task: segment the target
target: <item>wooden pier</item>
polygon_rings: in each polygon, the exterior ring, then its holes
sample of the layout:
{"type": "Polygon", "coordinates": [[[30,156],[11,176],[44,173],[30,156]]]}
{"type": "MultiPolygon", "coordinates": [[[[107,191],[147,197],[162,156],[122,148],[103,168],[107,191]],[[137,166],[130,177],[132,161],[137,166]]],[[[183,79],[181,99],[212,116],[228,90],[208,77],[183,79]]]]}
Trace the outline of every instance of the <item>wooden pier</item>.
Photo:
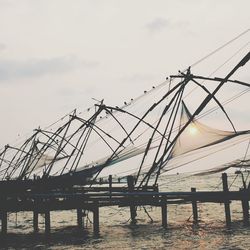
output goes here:
{"type": "Polygon", "coordinates": [[[192,205],[193,217],[193,221],[196,225],[199,220],[198,207],[198,203],[204,203],[208,202],[215,203],[224,203],[225,209],[225,220],[227,228],[231,226],[231,220],[230,201],[242,201],[243,221],[245,225],[249,225],[249,211],[250,189],[246,187],[238,191],[229,191],[227,183],[227,175],[222,173],[223,187],[223,191],[197,191],[193,187],[190,192],[159,192],[157,187],[151,186],[145,188],[135,189],[133,181],[133,177],[129,176],[127,180],[127,186],[123,187],[113,186],[111,175],[108,184],[106,187],[98,186],[87,187],[83,186],[73,187],[69,189],[58,189],[46,191],[30,190],[22,191],[19,193],[9,193],[2,187],[8,183],[0,183],[0,201],[1,223],[1,235],[4,236],[7,234],[8,212],[33,211],[33,227],[35,233],[39,231],[38,218],[39,214],[45,214],[45,234],[49,236],[51,226],[50,211],[67,210],[75,210],[77,214],[77,223],[79,228],[83,228],[83,222],[85,211],[90,211],[93,215],[93,230],[95,235],[98,235],[100,230],[99,221],[99,209],[108,206],[130,207],[131,223],[136,223],[136,207],[148,205],[152,206],[161,207],[162,221],[163,228],[167,228],[167,208],[168,204],[181,204],[186,203],[192,205]]]}

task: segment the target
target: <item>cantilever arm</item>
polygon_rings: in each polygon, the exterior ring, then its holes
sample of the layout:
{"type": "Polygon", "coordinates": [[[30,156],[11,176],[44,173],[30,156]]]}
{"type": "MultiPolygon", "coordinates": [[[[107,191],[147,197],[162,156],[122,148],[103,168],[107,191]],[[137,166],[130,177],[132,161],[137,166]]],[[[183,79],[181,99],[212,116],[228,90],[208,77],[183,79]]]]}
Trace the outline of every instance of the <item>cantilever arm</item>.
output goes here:
{"type": "Polygon", "coordinates": [[[223,112],[226,116],[228,120],[232,126],[233,129],[236,134],[236,130],[234,125],[232,121],[228,115],[224,108],[219,101],[215,96],[216,95],[212,95],[211,93],[206,87],[195,80],[191,78],[191,81],[198,85],[200,87],[207,93],[209,94],[207,95],[211,95],[214,100],[219,106],[223,112]]]}
{"type": "MultiPolygon", "coordinates": [[[[220,82],[224,79],[223,78],[215,77],[214,78],[206,77],[195,75],[191,75],[192,77],[192,79],[199,79],[204,80],[215,81],[220,82]]],[[[228,79],[227,82],[240,84],[240,85],[248,87],[250,87],[250,84],[248,83],[236,80],[232,80],[228,79]]],[[[183,76],[181,75],[171,75],[170,78],[183,78],[183,76]]]]}

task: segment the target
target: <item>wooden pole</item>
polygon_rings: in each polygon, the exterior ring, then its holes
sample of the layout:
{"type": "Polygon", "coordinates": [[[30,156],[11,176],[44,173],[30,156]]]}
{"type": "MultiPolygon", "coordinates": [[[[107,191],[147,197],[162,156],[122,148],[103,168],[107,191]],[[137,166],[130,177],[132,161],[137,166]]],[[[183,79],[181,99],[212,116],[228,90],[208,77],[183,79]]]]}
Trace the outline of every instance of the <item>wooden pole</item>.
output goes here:
{"type": "Polygon", "coordinates": [[[99,235],[99,207],[98,202],[95,202],[93,210],[93,227],[94,235],[97,236],[99,235]]]}
{"type": "Polygon", "coordinates": [[[110,198],[111,200],[112,192],[112,175],[109,175],[108,181],[109,183],[109,188],[110,198]]]}
{"type": "Polygon", "coordinates": [[[45,234],[48,235],[50,234],[51,226],[50,215],[50,211],[49,210],[45,212],[45,234]]]}
{"type": "MultiPolygon", "coordinates": [[[[130,205],[130,212],[131,222],[132,224],[136,224],[136,218],[137,214],[136,211],[136,207],[134,205],[130,205]]],[[[133,192],[134,190],[134,177],[132,176],[128,176],[127,179],[128,186],[128,190],[129,192],[133,192]]],[[[132,199],[134,198],[132,198],[130,202],[132,202],[132,199]]]]}
{"type": "Polygon", "coordinates": [[[37,211],[35,209],[33,212],[33,225],[34,233],[37,233],[39,230],[38,221],[38,217],[39,215],[37,211]]]}
{"type": "Polygon", "coordinates": [[[161,206],[162,218],[162,224],[163,228],[167,228],[167,205],[166,198],[164,195],[162,198],[161,204],[162,202],[161,206]]]}
{"type": "MultiPolygon", "coordinates": [[[[193,223],[195,224],[198,224],[198,216],[197,201],[195,200],[193,200],[192,203],[193,219],[193,223]]],[[[191,188],[191,192],[196,192],[196,188],[191,188]]]]}
{"type": "Polygon", "coordinates": [[[6,211],[2,211],[1,214],[1,224],[2,222],[1,228],[2,226],[1,230],[1,234],[3,235],[6,235],[7,233],[7,228],[8,216],[6,211]]]}
{"type": "Polygon", "coordinates": [[[81,229],[83,228],[83,215],[82,210],[83,209],[79,208],[77,210],[77,224],[80,230],[81,229]]]}
{"type": "MultiPolygon", "coordinates": [[[[225,210],[226,226],[229,227],[231,226],[231,222],[230,205],[230,201],[227,199],[226,198],[224,204],[225,210]]],[[[225,195],[226,197],[229,191],[228,186],[227,175],[228,174],[224,173],[222,175],[223,190],[225,193],[225,195]]]]}
{"type": "Polygon", "coordinates": [[[245,200],[242,200],[242,204],[243,216],[243,221],[244,225],[248,226],[249,224],[249,203],[247,199],[243,199],[245,200]]]}
{"type": "Polygon", "coordinates": [[[243,222],[245,226],[248,226],[249,224],[249,203],[247,195],[248,193],[247,194],[247,189],[245,187],[245,185],[243,191],[241,188],[240,191],[243,192],[243,197],[241,201],[242,205],[243,217],[243,222]]]}

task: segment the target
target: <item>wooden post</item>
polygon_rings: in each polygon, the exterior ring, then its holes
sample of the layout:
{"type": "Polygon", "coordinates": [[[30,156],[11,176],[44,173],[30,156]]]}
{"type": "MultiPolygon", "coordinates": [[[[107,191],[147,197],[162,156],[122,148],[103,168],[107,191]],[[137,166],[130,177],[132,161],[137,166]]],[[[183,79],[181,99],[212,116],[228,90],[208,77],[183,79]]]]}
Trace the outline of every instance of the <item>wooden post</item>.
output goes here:
{"type": "MultiPolygon", "coordinates": [[[[134,205],[130,205],[130,212],[131,222],[132,224],[136,224],[136,218],[137,214],[136,211],[136,207],[134,205]]],[[[132,176],[127,176],[128,190],[129,192],[133,192],[134,190],[134,177],[132,176]]],[[[133,200],[133,197],[130,201],[131,204],[133,200]]]]}
{"type": "Polygon", "coordinates": [[[46,211],[45,214],[45,234],[48,235],[50,234],[51,225],[50,220],[50,211],[46,211]]]}
{"type": "Polygon", "coordinates": [[[83,209],[79,208],[77,210],[77,224],[80,230],[81,229],[83,228],[83,215],[82,210],[83,209]]]}
{"type": "Polygon", "coordinates": [[[35,209],[33,212],[33,225],[34,233],[37,233],[39,230],[38,221],[38,217],[39,215],[37,211],[35,209]]]}
{"type": "Polygon", "coordinates": [[[0,196],[0,202],[1,208],[0,212],[1,226],[1,235],[4,236],[7,234],[7,229],[8,219],[8,215],[5,207],[6,203],[6,200],[7,198],[3,196],[0,196]]]}
{"type": "MultiPolygon", "coordinates": [[[[230,206],[230,201],[227,199],[225,199],[224,205],[225,209],[226,225],[228,227],[232,226],[231,225],[231,221],[230,206]]],[[[225,193],[225,195],[226,197],[229,191],[228,186],[227,175],[228,174],[224,173],[222,175],[223,190],[225,193]]]]}
{"type": "Polygon", "coordinates": [[[110,198],[111,200],[112,190],[112,175],[109,175],[108,181],[109,183],[109,188],[110,198]]]}
{"type": "Polygon", "coordinates": [[[244,225],[248,226],[249,224],[249,203],[247,199],[243,199],[242,202],[243,217],[243,221],[244,225]]]}
{"type": "Polygon", "coordinates": [[[97,236],[99,235],[99,207],[98,202],[95,202],[93,210],[93,227],[94,235],[97,236]]]}
{"type": "MultiPolygon", "coordinates": [[[[198,224],[198,213],[197,204],[197,200],[192,200],[192,204],[193,218],[193,222],[194,224],[198,224]]],[[[196,192],[196,188],[191,188],[191,192],[196,192]]]]}
{"type": "Polygon", "coordinates": [[[243,222],[245,226],[248,226],[249,224],[249,205],[248,196],[247,198],[248,193],[245,185],[244,188],[245,189],[240,189],[241,193],[242,191],[243,196],[241,201],[242,205],[243,217],[243,222]]]}
{"type": "Polygon", "coordinates": [[[1,230],[1,234],[3,235],[6,235],[7,233],[7,226],[8,216],[6,211],[2,211],[1,214],[1,224],[2,222],[1,228],[2,226],[1,230]]]}
{"type": "Polygon", "coordinates": [[[161,206],[162,218],[162,224],[163,228],[167,228],[167,205],[166,198],[164,195],[162,198],[161,204],[162,202],[161,206]]]}

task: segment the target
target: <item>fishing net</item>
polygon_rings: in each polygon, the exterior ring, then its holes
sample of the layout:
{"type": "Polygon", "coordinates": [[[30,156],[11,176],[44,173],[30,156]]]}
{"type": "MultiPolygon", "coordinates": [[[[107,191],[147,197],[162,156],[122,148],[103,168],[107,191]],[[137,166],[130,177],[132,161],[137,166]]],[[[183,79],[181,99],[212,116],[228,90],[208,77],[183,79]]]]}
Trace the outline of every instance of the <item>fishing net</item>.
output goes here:
{"type": "MultiPolygon", "coordinates": [[[[172,150],[170,157],[175,157],[182,154],[201,148],[210,146],[231,139],[236,136],[249,133],[249,131],[244,131],[234,132],[219,130],[208,126],[194,119],[189,124],[178,138],[172,150]]],[[[182,107],[180,123],[179,132],[185,124],[190,120],[192,115],[183,101],[182,107]]]]}

